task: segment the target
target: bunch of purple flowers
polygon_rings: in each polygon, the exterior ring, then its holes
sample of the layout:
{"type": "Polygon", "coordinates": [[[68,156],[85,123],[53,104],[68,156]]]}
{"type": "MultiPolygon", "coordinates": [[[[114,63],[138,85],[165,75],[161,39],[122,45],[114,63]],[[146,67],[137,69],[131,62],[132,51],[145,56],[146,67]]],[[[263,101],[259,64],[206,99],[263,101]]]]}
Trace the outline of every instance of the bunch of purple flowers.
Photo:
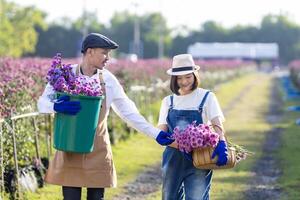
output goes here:
{"type": "Polygon", "coordinates": [[[95,96],[99,96],[103,95],[103,93],[101,89],[100,84],[98,80],[94,79],[91,80],[86,78],[87,77],[77,76],[72,70],[72,68],[70,64],[62,64],[61,58],[62,60],[62,58],[60,53],[56,53],[58,54],[53,58],[51,67],[48,72],[47,75],[47,80],[54,89],[56,92],[60,92],[67,93],[73,95],[95,96]]]}
{"type": "Polygon", "coordinates": [[[197,125],[195,121],[190,124],[183,130],[180,130],[179,126],[174,128],[172,137],[175,139],[178,144],[179,149],[180,151],[188,153],[192,151],[193,149],[207,147],[216,147],[217,144],[219,140],[219,135],[212,130],[210,126],[205,124],[201,124],[197,125]]]}

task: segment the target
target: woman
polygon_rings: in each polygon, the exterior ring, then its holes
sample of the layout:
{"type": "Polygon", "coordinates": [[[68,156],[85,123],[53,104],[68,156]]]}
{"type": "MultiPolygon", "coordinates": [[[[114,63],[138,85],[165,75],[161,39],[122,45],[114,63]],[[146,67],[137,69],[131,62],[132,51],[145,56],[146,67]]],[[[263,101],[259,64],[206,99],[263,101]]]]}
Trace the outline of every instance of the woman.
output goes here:
{"type": "MultiPolygon", "coordinates": [[[[192,56],[188,54],[180,54],[173,57],[172,68],[166,72],[171,75],[170,88],[173,94],[164,98],[161,106],[158,127],[162,130],[172,132],[176,126],[183,129],[189,124],[195,121],[199,124],[203,123],[208,124],[212,124],[216,132],[220,135],[220,139],[214,153],[218,156],[217,165],[225,165],[227,161],[227,146],[224,135],[224,130],[222,124],[225,120],[215,95],[211,92],[202,88],[198,88],[199,82],[199,78],[198,71],[200,67],[194,64],[192,56]]],[[[195,168],[191,160],[191,155],[182,153],[178,150],[177,143],[175,142],[166,148],[163,154],[162,168],[163,176],[163,190],[162,194],[164,200],[174,200],[183,199],[184,195],[186,200],[205,200],[209,199],[209,192],[212,175],[212,170],[203,170],[195,168]]]]}

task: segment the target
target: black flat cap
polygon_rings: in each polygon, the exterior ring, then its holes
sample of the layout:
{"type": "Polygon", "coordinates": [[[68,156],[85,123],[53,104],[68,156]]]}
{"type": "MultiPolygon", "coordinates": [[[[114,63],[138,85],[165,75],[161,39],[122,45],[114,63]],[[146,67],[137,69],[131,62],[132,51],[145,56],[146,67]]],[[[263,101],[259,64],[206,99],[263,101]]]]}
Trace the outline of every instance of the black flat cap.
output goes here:
{"type": "Polygon", "coordinates": [[[91,33],[87,35],[82,43],[82,45],[81,52],[84,53],[89,48],[97,48],[110,49],[114,49],[118,48],[118,44],[107,37],[101,34],[97,33],[91,33]]]}

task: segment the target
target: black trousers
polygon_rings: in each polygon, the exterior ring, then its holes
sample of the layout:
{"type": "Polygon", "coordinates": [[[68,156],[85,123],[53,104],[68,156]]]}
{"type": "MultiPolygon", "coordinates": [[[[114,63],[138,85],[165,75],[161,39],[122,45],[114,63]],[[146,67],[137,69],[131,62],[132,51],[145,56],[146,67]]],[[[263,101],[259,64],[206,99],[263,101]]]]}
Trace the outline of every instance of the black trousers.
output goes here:
{"type": "MultiPolygon", "coordinates": [[[[63,200],[81,200],[81,187],[70,187],[64,186],[62,187],[63,197],[64,197],[63,200]]],[[[87,200],[104,200],[104,188],[87,188],[87,200]]]]}

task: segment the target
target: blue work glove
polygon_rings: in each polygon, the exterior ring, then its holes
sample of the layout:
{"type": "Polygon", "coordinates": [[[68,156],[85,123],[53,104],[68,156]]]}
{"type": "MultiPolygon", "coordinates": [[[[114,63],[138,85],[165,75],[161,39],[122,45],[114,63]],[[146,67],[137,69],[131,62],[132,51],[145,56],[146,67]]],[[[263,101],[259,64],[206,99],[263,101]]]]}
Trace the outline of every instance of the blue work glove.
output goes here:
{"type": "Polygon", "coordinates": [[[156,141],[161,145],[168,145],[174,142],[175,140],[170,138],[172,137],[171,136],[172,134],[167,132],[161,131],[160,132],[156,138],[156,141]]]}
{"type": "Polygon", "coordinates": [[[54,102],[54,107],[53,107],[56,112],[72,115],[76,115],[80,110],[81,109],[80,102],[78,101],[70,101],[70,97],[65,95],[60,97],[59,97],[55,103],[54,102]]]}
{"type": "Polygon", "coordinates": [[[227,157],[228,155],[227,150],[227,146],[225,142],[226,141],[220,140],[217,145],[212,155],[212,159],[214,159],[217,154],[218,158],[218,161],[217,159],[216,165],[219,166],[226,165],[228,159],[227,157]]]}

